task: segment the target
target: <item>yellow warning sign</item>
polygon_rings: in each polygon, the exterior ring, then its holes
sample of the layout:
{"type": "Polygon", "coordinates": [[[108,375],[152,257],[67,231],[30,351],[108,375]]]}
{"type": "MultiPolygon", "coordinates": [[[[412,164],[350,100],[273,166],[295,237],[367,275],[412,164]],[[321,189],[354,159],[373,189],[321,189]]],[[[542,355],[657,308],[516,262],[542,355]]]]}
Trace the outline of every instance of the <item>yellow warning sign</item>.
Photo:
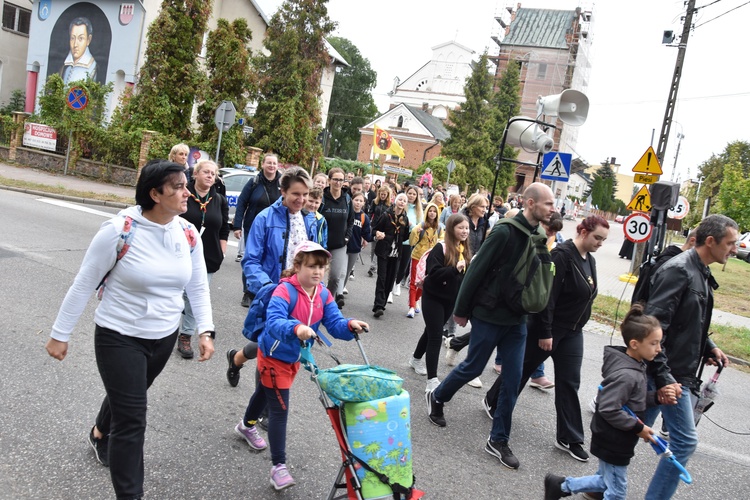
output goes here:
{"type": "Polygon", "coordinates": [[[627,209],[632,211],[643,212],[651,212],[651,205],[650,194],[645,184],[636,194],[629,204],[627,205],[627,209]]]}
{"type": "Polygon", "coordinates": [[[651,175],[662,175],[663,173],[656,154],[651,145],[632,169],[633,172],[651,175]]]}

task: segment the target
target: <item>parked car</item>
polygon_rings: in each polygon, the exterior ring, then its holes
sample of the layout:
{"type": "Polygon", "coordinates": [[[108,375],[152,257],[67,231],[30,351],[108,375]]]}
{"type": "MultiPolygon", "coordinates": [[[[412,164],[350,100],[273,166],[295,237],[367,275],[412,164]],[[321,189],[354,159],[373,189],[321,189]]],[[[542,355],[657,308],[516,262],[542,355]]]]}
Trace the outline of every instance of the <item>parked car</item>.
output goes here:
{"type": "Polygon", "coordinates": [[[623,223],[625,218],[625,216],[623,215],[617,215],[614,220],[615,223],[623,223]]]}
{"type": "Polygon", "coordinates": [[[750,232],[745,232],[740,238],[737,243],[737,257],[746,261],[750,263],[750,232]]]}
{"type": "Polygon", "coordinates": [[[226,192],[229,208],[229,217],[230,225],[234,217],[237,203],[242,190],[247,182],[257,176],[257,172],[231,168],[221,168],[219,174],[222,178],[226,186],[226,192]]]}

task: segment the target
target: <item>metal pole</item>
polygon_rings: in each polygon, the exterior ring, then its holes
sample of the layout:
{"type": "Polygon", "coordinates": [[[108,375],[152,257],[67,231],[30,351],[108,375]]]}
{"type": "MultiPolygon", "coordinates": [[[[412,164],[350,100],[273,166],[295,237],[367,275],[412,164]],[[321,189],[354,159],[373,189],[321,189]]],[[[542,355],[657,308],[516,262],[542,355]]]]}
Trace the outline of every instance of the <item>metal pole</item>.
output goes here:
{"type": "Polygon", "coordinates": [[[72,130],[69,134],[69,141],[67,147],[65,162],[64,167],[64,175],[67,175],[67,173],[69,162],[70,153],[71,149],[72,137],[72,130]]]}
{"type": "Polygon", "coordinates": [[[219,163],[219,159],[221,143],[222,139],[223,130],[225,122],[226,114],[226,107],[222,107],[222,116],[221,125],[219,128],[219,134],[217,147],[216,160],[217,164],[219,163]]]}
{"type": "Polygon", "coordinates": [[[682,133],[678,133],[677,135],[678,139],[678,145],[676,151],[674,163],[671,177],[670,181],[674,182],[675,177],[675,173],[677,169],[677,163],[682,139],[685,137],[682,133]]]}

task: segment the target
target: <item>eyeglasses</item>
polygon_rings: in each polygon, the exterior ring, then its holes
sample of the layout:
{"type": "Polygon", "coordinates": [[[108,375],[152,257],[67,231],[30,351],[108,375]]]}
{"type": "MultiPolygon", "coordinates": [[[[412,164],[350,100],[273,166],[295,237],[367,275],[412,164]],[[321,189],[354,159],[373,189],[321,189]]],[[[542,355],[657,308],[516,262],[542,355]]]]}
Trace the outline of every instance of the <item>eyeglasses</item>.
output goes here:
{"type": "Polygon", "coordinates": [[[332,177],[331,182],[344,182],[345,179],[343,178],[333,178],[332,177]]]}

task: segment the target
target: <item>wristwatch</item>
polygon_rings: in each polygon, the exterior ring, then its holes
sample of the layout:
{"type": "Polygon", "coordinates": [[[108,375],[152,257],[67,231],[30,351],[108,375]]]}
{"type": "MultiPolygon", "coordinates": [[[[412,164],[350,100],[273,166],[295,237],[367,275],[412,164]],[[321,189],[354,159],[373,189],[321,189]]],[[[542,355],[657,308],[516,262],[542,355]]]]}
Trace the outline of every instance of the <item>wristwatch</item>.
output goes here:
{"type": "Polygon", "coordinates": [[[210,337],[212,340],[215,339],[215,335],[216,335],[215,331],[206,331],[199,334],[199,337],[207,336],[211,336],[210,337]]]}

